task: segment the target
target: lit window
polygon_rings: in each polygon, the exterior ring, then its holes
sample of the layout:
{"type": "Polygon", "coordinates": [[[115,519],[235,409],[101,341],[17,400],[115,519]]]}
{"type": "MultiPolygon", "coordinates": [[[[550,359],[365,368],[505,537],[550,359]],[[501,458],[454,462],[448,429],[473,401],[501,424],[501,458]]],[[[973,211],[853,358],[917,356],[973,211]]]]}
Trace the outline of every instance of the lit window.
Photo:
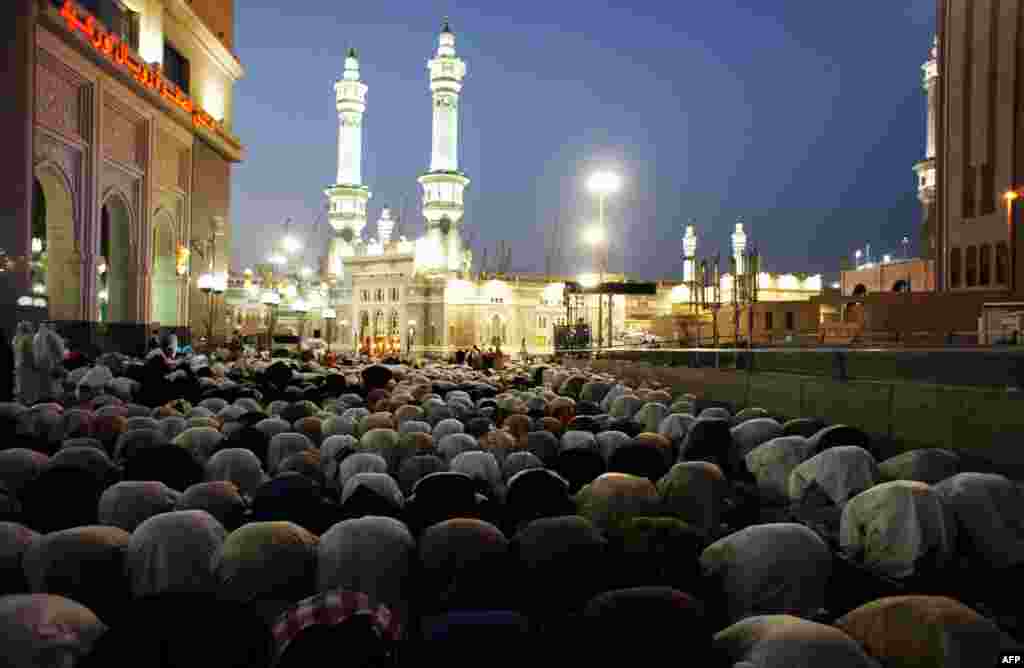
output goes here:
{"type": "Polygon", "coordinates": [[[163,65],[164,77],[178,85],[188,95],[190,91],[190,62],[171,44],[165,41],[164,48],[164,58],[163,65]]]}

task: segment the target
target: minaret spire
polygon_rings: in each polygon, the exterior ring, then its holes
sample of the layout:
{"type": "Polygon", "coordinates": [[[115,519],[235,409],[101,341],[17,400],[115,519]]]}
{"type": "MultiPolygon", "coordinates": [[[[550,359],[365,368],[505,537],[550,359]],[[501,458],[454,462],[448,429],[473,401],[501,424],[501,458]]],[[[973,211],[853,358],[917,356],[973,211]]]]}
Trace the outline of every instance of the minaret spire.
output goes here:
{"type": "Polygon", "coordinates": [[[936,36],[933,42],[927,61],[922,65],[922,82],[927,98],[927,118],[925,158],[913,166],[917,175],[918,197],[922,207],[922,218],[920,255],[925,258],[933,258],[936,250],[934,223],[936,215],[935,204],[937,198],[936,187],[936,148],[938,103],[937,88],[939,76],[938,59],[938,45],[936,36]]]}
{"type": "Polygon", "coordinates": [[[459,141],[459,100],[467,64],[456,55],[454,36],[447,17],[442,26],[435,55],[428,63],[433,106],[432,129],[432,149],[429,171],[418,179],[423,189],[423,213],[427,221],[427,235],[422,241],[422,249],[417,249],[417,265],[421,270],[430,272],[463,271],[467,260],[461,233],[461,222],[464,214],[463,193],[470,180],[459,171],[458,155],[459,141]]]}
{"type": "Polygon", "coordinates": [[[336,107],[339,116],[338,167],[335,185],[324,191],[329,199],[328,218],[337,235],[330,243],[329,273],[337,277],[342,276],[342,258],[355,255],[361,242],[360,235],[366,224],[366,203],[372,193],[362,184],[362,129],[368,86],[361,81],[360,66],[355,46],[347,50],[342,78],[334,84],[336,107]]]}

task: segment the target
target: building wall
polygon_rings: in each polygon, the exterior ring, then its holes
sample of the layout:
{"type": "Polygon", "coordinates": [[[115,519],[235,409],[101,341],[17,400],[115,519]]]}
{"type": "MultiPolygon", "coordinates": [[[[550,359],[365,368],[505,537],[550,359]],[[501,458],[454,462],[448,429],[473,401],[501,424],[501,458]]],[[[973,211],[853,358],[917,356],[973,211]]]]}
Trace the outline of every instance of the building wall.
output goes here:
{"type": "Polygon", "coordinates": [[[185,57],[189,60],[190,72],[190,94],[197,103],[228,128],[232,127],[233,111],[233,88],[231,79],[223,64],[211,51],[208,44],[203,43],[202,27],[183,14],[166,11],[164,15],[162,25],[165,38],[185,57]]]}
{"type": "MultiPolygon", "coordinates": [[[[1001,196],[1008,189],[1020,187],[1024,157],[1017,101],[1024,84],[1019,58],[1022,3],[1017,0],[942,0],[940,7],[940,65],[939,218],[942,229],[943,262],[938,273],[942,289],[956,291],[1010,290],[1010,271],[1002,283],[997,281],[994,264],[988,270],[989,285],[980,282],[980,248],[987,247],[994,263],[996,244],[1012,245],[1020,242],[1020,224],[1008,225],[1006,207],[1001,196]],[[979,252],[973,285],[968,284],[968,253],[979,252]]],[[[1012,271],[1020,275],[1022,257],[1012,271]]]]}
{"type": "Polygon", "coordinates": [[[199,17],[224,44],[230,50],[234,50],[234,0],[189,0],[190,6],[199,17]]]}
{"type": "MultiPolygon", "coordinates": [[[[212,259],[212,272],[225,272],[229,270],[231,255],[231,227],[229,223],[231,163],[227,161],[202,140],[197,140],[194,147],[192,167],[192,191],[191,229],[187,238],[192,249],[200,249],[206,258],[193,251],[192,262],[193,274],[197,276],[211,270],[209,251],[211,236],[214,240],[212,259]]],[[[189,308],[190,318],[194,323],[207,322],[209,318],[209,298],[198,290],[193,279],[189,294],[189,308]]],[[[215,335],[225,334],[226,324],[219,315],[215,319],[215,335]]]]}
{"type": "Polygon", "coordinates": [[[33,191],[33,109],[35,102],[34,77],[36,0],[11,0],[7,13],[9,20],[0,22],[0,51],[5,67],[0,68],[0,85],[5,92],[5,103],[0,105],[0,127],[5,128],[4,147],[5,159],[0,162],[0,172],[4,185],[0,190],[0,248],[14,265],[0,267],[5,270],[0,273],[0,309],[11,317],[0,318],[0,325],[9,329],[13,327],[13,308],[18,297],[26,293],[29,288],[25,260],[30,248],[30,225],[33,191]]]}
{"type": "MultiPolygon", "coordinates": [[[[230,163],[242,154],[236,144],[224,143],[217,152],[203,144],[205,164],[193,167],[193,154],[205,130],[197,130],[190,115],[133,78],[128,67],[118,62],[116,52],[104,55],[58,12],[58,4],[45,0],[19,1],[18,10],[24,15],[16,39],[6,41],[11,66],[6,70],[14,108],[5,105],[3,112],[15,114],[5,126],[5,145],[29,147],[24,165],[28,171],[18,179],[20,159],[4,162],[15,188],[4,192],[10,203],[2,209],[12,217],[0,244],[11,255],[24,257],[30,253],[32,185],[37,178],[43,194],[47,233],[49,318],[60,320],[97,320],[102,314],[111,322],[146,323],[154,320],[154,280],[171,289],[169,305],[158,319],[164,326],[188,323],[187,273],[179,276],[175,262],[176,247],[191,238],[194,170],[202,177],[202,205],[228,218],[230,163]],[[15,93],[29,83],[31,107],[26,110],[15,93]],[[109,221],[110,253],[103,252],[104,221],[109,221]],[[27,183],[30,207],[16,207],[27,183]],[[100,295],[109,294],[109,303],[101,308],[100,295]],[[24,47],[30,57],[16,58],[24,47]]],[[[8,283],[19,287],[3,296],[6,304],[24,297],[29,289],[27,266],[23,265],[8,283]]],[[[130,7],[164,19],[163,5],[156,0],[136,0],[130,7]]],[[[139,54],[127,53],[130,59],[143,62],[144,27],[139,54]]],[[[87,16],[77,7],[78,21],[87,16]]]]}
{"type": "Polygon", "coordinates": [[[873,267],[841,272],[841,294],[850,297],[859,286],[864,286],[867,293],[888,292],[896,291],[897,284],[902,281],[910,284],[910,292],[930,292],[935,290],[934,261],[917,259],[908,261],[874,265],[873,267]]]}

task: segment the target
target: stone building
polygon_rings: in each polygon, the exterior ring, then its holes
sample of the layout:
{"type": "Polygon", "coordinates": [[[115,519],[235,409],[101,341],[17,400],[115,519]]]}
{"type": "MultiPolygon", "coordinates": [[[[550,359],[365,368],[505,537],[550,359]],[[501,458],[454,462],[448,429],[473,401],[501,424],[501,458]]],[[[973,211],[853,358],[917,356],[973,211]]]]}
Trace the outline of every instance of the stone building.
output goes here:
{"type": "Polygon", "coordinates": [[[200,272],[226,270],[230,251],[229,217],[231,165],[243,159],[245,149],[232,132],[233,86],[245,71],[234,53],[233,0],[9,0],[4,27],[4,69],[0,75],[8,101],[0,111],[5,131],[4,189],[0,193],[0,299],[9,314],[37,311],[36,317],[60,321],[103,321],[141,327],[181,327],[204,315],[206,300],[190,279],[200,272]]]}
{"type": "Polygon", "coordinates": [[[1006,192],[1018,192],[1024,185],[1024,130],[1018,101],[1024,88],[1024,66],[1019,56],[1024,46],[1019,28],[1024,4],[1017,0],[940,0],[938,15],[938,107],[936,131],[938,261],[936,273],[938,288],[945,292],[988,292],[1019,295],[1024,285],[1024,257],[1016,250],[1020,243],[1020,198],[1006,199],[1006,192]]]}

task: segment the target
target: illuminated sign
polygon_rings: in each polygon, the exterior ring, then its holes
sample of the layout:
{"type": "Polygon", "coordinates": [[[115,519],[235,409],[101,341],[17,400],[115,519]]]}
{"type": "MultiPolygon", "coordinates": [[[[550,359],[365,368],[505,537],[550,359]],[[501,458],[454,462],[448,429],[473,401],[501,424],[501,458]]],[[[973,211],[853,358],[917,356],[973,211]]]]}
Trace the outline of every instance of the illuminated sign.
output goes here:
{"type": "Polygon", "coordinates": [[[126,69],[138,83],[159,94],[161,98],[191,115],[193,125],[218,134],[235,146],[239,145],[209,113],[199,107],[182,90],[178,85],[164,78],[159,65],[153,66],[148,65],[136,56],[131,48],[116,35],[106,31],[98,24],[93,16],[85,13],[84,21],[79,15],[79,11],[71,0],[65,0],[59,14],[65,20],[69,30],[82,33],[91,46],[116,64],[126,69]]]}

